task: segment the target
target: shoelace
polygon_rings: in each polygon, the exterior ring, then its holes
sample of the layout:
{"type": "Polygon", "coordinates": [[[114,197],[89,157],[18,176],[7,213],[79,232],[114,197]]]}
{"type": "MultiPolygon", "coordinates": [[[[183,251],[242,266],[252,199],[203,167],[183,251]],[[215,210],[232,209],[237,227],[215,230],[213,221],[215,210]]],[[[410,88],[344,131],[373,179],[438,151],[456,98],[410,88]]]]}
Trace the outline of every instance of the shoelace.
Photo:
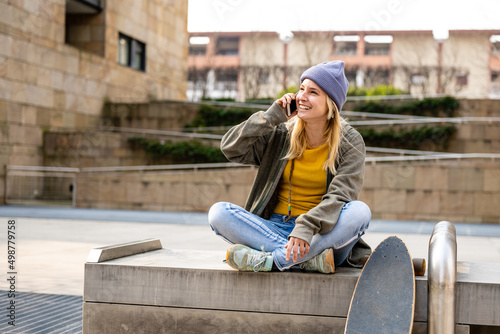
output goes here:
{"type": "Polygon", "coordinates": [[[253,261],[257,262],[257,263],[253,265],[253,271],[258,273],[259,269],[265,264],[266,257],[269,255],[264,251],[264,246],[261,246],[261,252],[256,253],[249,255],[247,255],[247,265],[252,265],[253,261]]]}

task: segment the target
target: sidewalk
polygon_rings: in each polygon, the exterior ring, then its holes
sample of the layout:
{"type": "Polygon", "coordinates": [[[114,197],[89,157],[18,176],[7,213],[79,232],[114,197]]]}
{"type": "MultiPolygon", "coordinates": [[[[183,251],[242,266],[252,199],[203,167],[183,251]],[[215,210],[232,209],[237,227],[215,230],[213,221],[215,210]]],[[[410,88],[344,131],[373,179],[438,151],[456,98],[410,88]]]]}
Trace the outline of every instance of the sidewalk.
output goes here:
{"type": "MultiPolygon", "coordinates": [[[[25,292],[29,292],[74,295],[82,296],[83,290],[84,264],[89,253],[92,248],[151,238],[159,238],[164,248],[171,249],[180,249],[220,251],[222,262],[227,244],[213,233],[208,225],[207,213],[155,212],[34,207],[2,206],[0,210],[1,224],[0,243],[6,246],[7,236],[7,222],[9,218],[15,218],[17,223],[16,245],[18,274],[19,280],[17,290],[25,292]]],[[[458,260],[474,262],[500,262],[500,225],[455,224],[457,230],[458,260]]],[[[373,220],[368,233],[363,237],[373,248],[388,235],[397,234],[405,240],[413,257],[427,257],[429,239],[435,223],[373,220]]],[[[0,275],[1,283],[0,290],[6,290],[7,255],[5,250],[0,257],[5,266],[0,275]]]]}

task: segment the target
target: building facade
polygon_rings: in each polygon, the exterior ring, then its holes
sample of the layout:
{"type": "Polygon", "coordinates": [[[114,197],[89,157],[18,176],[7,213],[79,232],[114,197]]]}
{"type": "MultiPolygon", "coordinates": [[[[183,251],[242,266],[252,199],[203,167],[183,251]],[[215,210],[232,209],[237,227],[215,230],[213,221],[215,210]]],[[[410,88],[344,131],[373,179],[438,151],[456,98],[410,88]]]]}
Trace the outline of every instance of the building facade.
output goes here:
{"type": "Polygon", "coordinates": [[[109,101],[141,102],[152,99],[167,99],[186,100],[188,43],[187,22],[187,2],[183,0],[0,0],[0,164],[5,165],[43,165],[43,132],[61,129],[79,129],[100,126],[103,103],[109,101]]]}
{"type": "Polygon", "coordinates": [[[274,32],[236,32],[210,33],[190,32],[188,98],[195,100],[205,97],[218,98],[235,98],[239,100],[273,97],[286,87],[297,86],[300,73],[308,67],[323,61],[342,60],[346,63],[346,74],[352,87],[371,87],[383,84],[393,85],[409,94],[451,94],[464,97],[479,98],[500,97],[500,30],[452,30],[441,36],[432,31],[325,31],[307,32],[299,31],[282,34],[274,32]]]}

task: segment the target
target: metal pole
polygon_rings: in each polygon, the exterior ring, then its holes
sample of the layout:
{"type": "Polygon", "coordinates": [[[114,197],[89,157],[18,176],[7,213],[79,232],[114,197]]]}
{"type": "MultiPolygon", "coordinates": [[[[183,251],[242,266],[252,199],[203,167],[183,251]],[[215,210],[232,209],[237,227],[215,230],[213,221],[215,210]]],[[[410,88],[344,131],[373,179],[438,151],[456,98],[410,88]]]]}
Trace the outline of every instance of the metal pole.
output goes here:
{"type": "Polygon", "coordinates": [[[73,185],[72,202],[72,207],[75,208],[76,208],[77,192],[77,181],[78,175],[76,172],[73,176],[73,185]]]}
{"type": "Polygon", "coordinates": [[[8,174],[8,170],[7,165],[4,165],[4,193],[3,204],[6,205],[7,203],[7,190],[8,174]]]}
{"type": "Polygon", "coordinates": [[[428,306],[427,310],[428,322],[428,334],[442,334],[455,333],[455,292],[457,256],[456,231],[454,225],[446,221],[442,221],[435,226],[430,239],[429,245],[428,294],[428,306]]]}

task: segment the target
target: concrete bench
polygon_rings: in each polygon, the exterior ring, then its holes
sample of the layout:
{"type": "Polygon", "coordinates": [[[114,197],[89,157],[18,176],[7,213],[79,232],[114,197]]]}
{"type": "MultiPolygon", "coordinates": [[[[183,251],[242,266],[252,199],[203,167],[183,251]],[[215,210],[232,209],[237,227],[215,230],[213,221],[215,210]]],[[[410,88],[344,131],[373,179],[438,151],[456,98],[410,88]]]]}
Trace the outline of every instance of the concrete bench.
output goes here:
{"type": "MultiPolygon", "coordinates": [[[[256,333],[265,332],[288,333],[343,333],[351,298],[360,270],[348,268],[338,268],[334,275],[297,272],[275,272],[265,273],[237,272],[221,261],[225,258],[225,252],[176,251],[162,248],[160,240],[148,240],[92,250],[85,266],[83,317],[83,333],[256,333]]],[[[469,333],[469,325],[500,326],[500,264],[459,263],[456,290],[456,333],[469,333]]],[[[427,276],[416,277],[416,300],[414,333],[426,333],[427,309],[427,276]]]]}

